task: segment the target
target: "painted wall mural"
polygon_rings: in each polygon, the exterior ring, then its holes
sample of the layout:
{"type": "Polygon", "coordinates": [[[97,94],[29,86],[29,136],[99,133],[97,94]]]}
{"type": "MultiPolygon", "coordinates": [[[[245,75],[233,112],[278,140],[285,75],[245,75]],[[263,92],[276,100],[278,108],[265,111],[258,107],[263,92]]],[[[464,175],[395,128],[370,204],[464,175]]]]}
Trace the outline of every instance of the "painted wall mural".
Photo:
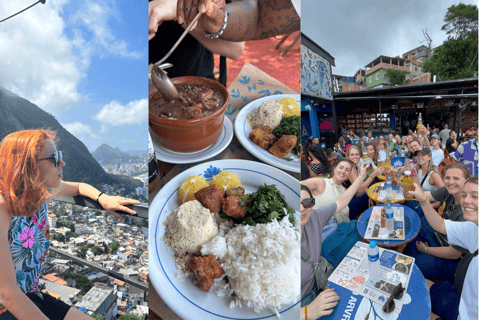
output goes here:
{"type": "Polygon", "coordinates": [[[305,46],[301,44],[301,93],[326,99],[333,100],[332,93],[330,63],[314,52],[305,46]]]}

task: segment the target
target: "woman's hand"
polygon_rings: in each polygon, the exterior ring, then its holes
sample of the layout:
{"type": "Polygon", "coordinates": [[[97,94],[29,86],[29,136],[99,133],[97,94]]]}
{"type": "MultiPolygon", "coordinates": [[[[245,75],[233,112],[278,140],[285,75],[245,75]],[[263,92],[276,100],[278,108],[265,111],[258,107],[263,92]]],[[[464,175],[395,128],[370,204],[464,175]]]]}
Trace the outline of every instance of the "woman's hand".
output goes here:
{"type": "Polygon", "coordinates": [[[308,311],[308,318],[316,319],[325,316],[330,315],[337,304],[340,298],[336,292],[334,292],[334,289],[327,288],[317,296],[315,300],[307,307],[308,311]]]}
{"type": "Polygon", "coordinates": [[[106,194],[102,194],[98,200],[99,204],[107,211],[111,214],[120,219],[123,220],[123,217],[118,213],[114,211],[118,210],[123,211],[134,215],[138,214],[134,211],[124,206],[126,205],[133,204],[140,204],[140,201],[133,199],[128,199],[123,197],[115,196],[110,196],[106,194]]]}
{"type": "Polygon", "coordinates": [[[373,171],[372,175],[374,176],[383,175],[385,170],[385,168],[383,165],[382,167],[378,167],[373,171]]]}
{"type": "Polygon", "coordinates": [[[360,176],[363,180],[366,176],[367,172],[367,168],[371,166],[371,164],[369,163],[363,163],[360,169],[359,178],[360,176]]]}
{"type": "Polygon", "coordinates": [[[155,36],[159,26],[165,21],[176,20],[177,4],[176,0],[155,0],[150,2],[149,3],[148,12],[148,16],[149,22],[148,23],[149,41],[155,36]]]}
{"type": "Polygon", "coordinates": [[[185,23],[188,26],[198,12],[204,13],[197,22],[197,27],[210,33],[216,33],[220,31],[223,25],[226,8],[226,4],[225,0],[178,0],[177,7],[177,16],[179,24],[185,23]]]}
{"type": "Polygon", "coordinates": [[[426,197],[425,193],[422,188],[421,188],[419,184],[415,183],[414,182],[414,186],[415,190],[411,192],[411,193],[416,200],[419,201],[424,201],[426,197]]]}
{"type": "Polygon", "coordinates": [[[418,251],[422,253],[426,253],[425,250],[426,252],[425,248],[428,247],[428,243],[427,242],[423,243],[422,241],[416,241],[416,247],[418,251]]]}

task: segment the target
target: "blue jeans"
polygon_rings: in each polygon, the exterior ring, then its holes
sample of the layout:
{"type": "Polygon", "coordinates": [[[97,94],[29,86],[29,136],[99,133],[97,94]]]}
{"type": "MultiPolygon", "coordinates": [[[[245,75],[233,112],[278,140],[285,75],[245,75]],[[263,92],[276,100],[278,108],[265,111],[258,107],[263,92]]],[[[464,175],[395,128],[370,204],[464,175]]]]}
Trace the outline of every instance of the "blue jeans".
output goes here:
{"type": "Polygon", "coordinates": [[[440,247],[433,234],[434,230],[430,225],[424,215],[421,216],[421,229],[418,236],[406,246],[405,253],[415,258],[415,263],[426,279],[437,280],[443,280],[452,283],[454,282],[454,275],[459,261],[455,259],[447,259],[435,257],[418,251],[416,247],[416,241],[427,242],[429,247],[440,247]]]}
{"type": "Polygon", "coordinates": [[[459,312],[459,306],[460,298],[457,293],[455,286],[448,282],[444,282],[434,283],[430,289],[430,293],[432,308],[432,312],[439,316],[443,320],[456,320],[458,316],[459,312]]]}
{"type": "Polygon", "coordinates": [[[356,220],[357,216],[358,216],[368,209],[368,196],[366,193],[359,197],[354,196],[350,202],[348,206],[349,206],[349,216],[350,220],[356,220]]]}

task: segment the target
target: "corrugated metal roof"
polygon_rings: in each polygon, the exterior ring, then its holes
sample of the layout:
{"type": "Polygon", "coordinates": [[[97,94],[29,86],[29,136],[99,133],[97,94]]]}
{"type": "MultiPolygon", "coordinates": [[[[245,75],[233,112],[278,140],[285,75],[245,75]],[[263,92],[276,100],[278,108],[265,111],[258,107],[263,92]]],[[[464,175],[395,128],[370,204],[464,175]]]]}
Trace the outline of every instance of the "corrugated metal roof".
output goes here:
{"type": "Polygon", "coordinates": [[[61,295],[61,300],[65,302],[69,302],[69,296],[70,294],[77,295],[81,290],[64,285],[61,285],[47,280],[39,279],[39,283],[41,284],[45,283],[45,288],[47,291],[56,293],[61,295]]]}

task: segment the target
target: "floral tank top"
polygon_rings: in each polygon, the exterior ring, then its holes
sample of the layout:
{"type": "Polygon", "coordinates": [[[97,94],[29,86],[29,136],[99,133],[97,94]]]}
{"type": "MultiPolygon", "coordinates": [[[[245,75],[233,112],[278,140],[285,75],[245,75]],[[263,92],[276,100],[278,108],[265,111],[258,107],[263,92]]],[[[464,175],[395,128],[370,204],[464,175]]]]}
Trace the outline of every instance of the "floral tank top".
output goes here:
{"type": "Polygon", "coordinates": [[[47,256],[50,243],[50,229],[47,217],[47,205],[45,202],[32,217],[12,216],[12,223],[8,233],[8,238],[12,255],[16,276],[17,286],[25,293],[37,293],[40,274],[47,256]]]}

